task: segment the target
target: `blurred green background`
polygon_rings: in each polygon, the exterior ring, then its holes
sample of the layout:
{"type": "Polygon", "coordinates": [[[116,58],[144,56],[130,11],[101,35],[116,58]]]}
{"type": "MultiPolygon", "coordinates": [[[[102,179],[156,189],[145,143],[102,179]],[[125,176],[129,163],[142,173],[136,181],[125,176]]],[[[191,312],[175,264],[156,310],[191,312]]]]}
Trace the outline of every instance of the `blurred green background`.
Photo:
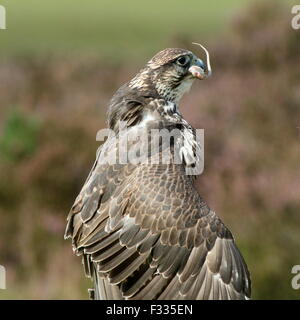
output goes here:
{"type": "Polygon", "coordinates": [[[220,216],[233,233],[251,272],[254,299],[300,299],[300,292],[291,288],[292,266],[300,263],[300,129],[300,60],[300,32],[291,28],[291,8],[297,1],[246,0],[176,1],[161,1],[55,0],[49,1],[27,0],[7,0],[0,2],[7,10],[7,30],[0,30],[0,264],[5,266],[7,271],[7,290],[0,290],[0,299],[85,299],[91,283],[84,277],[80,259],[73,255],[70,242],[63,240],[66,216],[92,165],[97,147],[96,132],[105,126],[106,109],[110,98],[117,88],[134,76],[147,60],[159,50],[172,46],[190,49],[197,53],[198,49],[190,45],[194,41],[205,44],[210,50],[214,75],[207,81],[195,84],[191,92],[182,100],[182,113],[196,128],[205,128],[205,170],[197,182],[200,193],[220,216]]]}

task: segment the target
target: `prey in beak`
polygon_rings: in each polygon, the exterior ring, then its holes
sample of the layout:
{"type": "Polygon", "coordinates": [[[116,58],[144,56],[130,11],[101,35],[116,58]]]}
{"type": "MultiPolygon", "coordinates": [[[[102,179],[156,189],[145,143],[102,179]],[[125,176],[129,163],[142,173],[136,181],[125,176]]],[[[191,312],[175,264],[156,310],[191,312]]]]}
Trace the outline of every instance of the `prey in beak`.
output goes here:
{"type": "Polygon", "coordinates": [[[200,44],[196,43],[192,43],[199,46],[205,51],[206,55],[206,68],[205,65],[201,59],[197,59],[194,64],[190,67],[188,71],[190,72],[192,76],[201,80],[203,80],[211,76],[212,72],[210,62],[210,58],[209,53],[205,47],[200,44]]]}

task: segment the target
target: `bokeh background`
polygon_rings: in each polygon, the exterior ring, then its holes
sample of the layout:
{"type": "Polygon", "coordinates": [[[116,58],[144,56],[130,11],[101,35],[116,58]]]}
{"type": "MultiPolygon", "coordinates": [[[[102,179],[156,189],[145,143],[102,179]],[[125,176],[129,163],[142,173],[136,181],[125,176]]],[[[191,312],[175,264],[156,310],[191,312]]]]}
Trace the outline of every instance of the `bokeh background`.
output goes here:
{"type": "Polygon", "coordinates": [[[291,28],[291,7],[297,1],[231,0],[190,1],[54,0],[7,0],[0,3],[5,6],[7,14],[7,30],[0,30],[0,264],[5,266],[7,271],[7,290],[0,290],[0,299],[86,299],[90,280],[84,278],[80,258],[73,255],[70,242],[63,240],[66,216],[92,165],[98,145],[95,138],[98,130],[105,127],[106,109],[110,98],[116,89],[133,76],[152,55],[166,47],[184,47],[202,55],[199,49],[190,45],[194,41],[202,43],[210,49],[214,74],[209,80],[196,83],[189,94],[182,101],[182,113],[195,127],[205,129],[205,170],[197,182],[201,194],[221,217],[233,233],[251,271],[254,299],[300,299],[300,292],[291,288],[291,267],[300,263],[300,131],[300,81],[300,32],[291,28]]]}

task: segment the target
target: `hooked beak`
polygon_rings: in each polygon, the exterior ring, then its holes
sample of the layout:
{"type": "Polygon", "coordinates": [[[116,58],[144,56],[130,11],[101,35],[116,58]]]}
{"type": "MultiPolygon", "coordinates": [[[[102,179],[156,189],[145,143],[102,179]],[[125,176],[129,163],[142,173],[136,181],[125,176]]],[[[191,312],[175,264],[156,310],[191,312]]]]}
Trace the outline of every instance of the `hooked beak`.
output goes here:
{"type": "Polygon", "coordinates": [[[204,47],[200,44],[196,43],[192,43],[198,45],[204,50],[206,54],[206,58],[207,62],[206,64],[207,68],[205,68],[205,66],[201,59],[197,59],[195,63],[195,64],[190,67],[189,70],[189,71],[192,75],[192,76],[201,80],[208,78],[212,73],[209,54],[205,47],[204,47]],[[207,69],[207,72],[205,72],[205,69],[207,69]]]}

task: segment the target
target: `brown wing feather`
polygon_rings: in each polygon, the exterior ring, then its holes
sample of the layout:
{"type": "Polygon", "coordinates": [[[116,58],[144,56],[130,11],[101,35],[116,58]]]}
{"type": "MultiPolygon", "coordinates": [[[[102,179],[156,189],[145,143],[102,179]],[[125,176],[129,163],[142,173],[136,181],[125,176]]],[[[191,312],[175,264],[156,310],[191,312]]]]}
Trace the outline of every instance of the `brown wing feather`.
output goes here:
{"type": "MultiPolygon", "coordinates": [[[[97,211],[87,223],[81,216],[81,235],[74,244],[78,252],[84,252],[85,258],[98,265],[98,271],[105,275],[106,287],[113,284],[118,286],[122,298],[177,299],[238,299],[250,297],[250,283],[247,268],[234,242],[230,233],[216,216],[204,203],[193,188],[190,178],[182,174],[180,166],[172,165],[165,166],[164,170],[158,166],[140,166],[133,169],[131,175],[127,175],[122,184],[115,185],[113,176],[109,179],[103,179],[114,186],[104,186],[103,193],[98,195],[97,211]],[[178,193],[167,188],[170,183],[176,186],[184,196],[181,200],[178,193]],[[108,189],[111,197],[106,196],[107,201],[101,202],[108,189]],[[119,223],[112,223],[117,215],[119,223]],[[162,183],[162,173],[165,177],[162,183]],[[126,287],[122,284],[127,281],[126,287]]],[[[74,215],[80,215],[86,210],[83,204],[83,209],[74,215]]],[[[107,170],[101,170],[98,174],[107,175],[107,170]]],[[[119,174],[123,167],[118,170],[113,170],[115,174],[119,174]]],[[[89,194],[91,201],[96,201],[89,194]]],[[[95,176],[96,180],[100,181],[99,177],[95,176]]]]}
{"type": "Polygon", "coordinates": [[[193,178],[187,175],[182,165],[168,164],[112,165],[100,163],[99,158],[101,152],[115,152],[117,148],[109,148],[101,151],[90,175],[69,214],[66,237],[72,237],[75,251],[83,256],[86,274],[94,279],[95,287],[95,297],[103,299],[115,298],[132,299],[245,299],[250,297],[250,276],[246,265],[234,242],[232,235],[217,216],[209,208],[196,191],[193,178]]]}

